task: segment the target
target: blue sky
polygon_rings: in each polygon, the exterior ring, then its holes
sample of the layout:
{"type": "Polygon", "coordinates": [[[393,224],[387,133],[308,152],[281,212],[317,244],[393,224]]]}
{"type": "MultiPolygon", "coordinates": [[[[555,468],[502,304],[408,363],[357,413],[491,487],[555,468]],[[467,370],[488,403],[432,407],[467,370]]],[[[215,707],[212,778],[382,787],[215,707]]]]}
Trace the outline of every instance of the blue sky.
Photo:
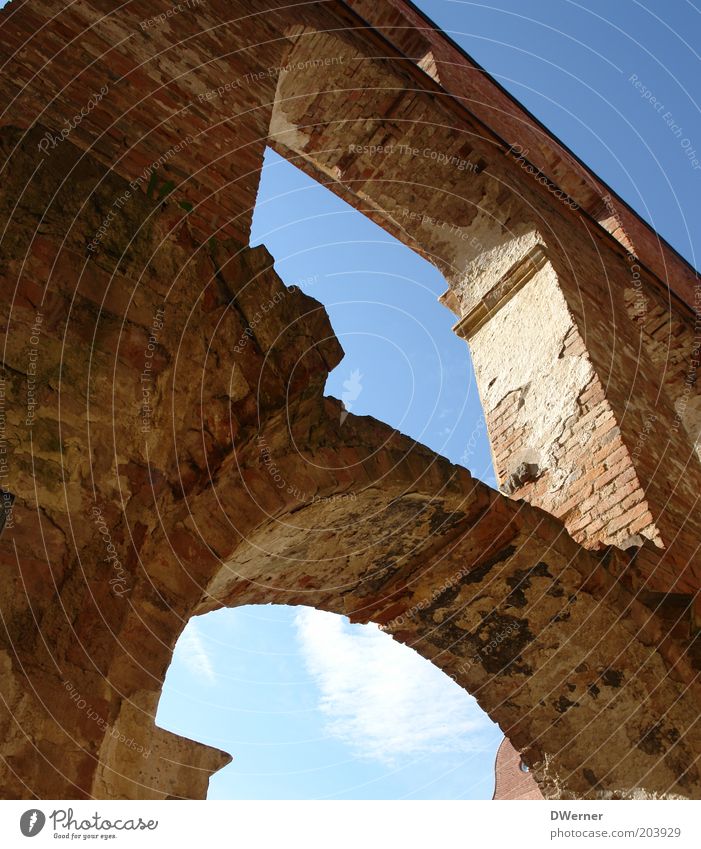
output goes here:
{"type": "Polygon", "coordinates": [[[581,0],[497,0],[493,3],[461,2],[457,0],[422,0],[417,4],[476,60],[663,235],[681,253],[698,268],[701,248],[701,170],[694,170],[681,143],[687,137],[701,162],[701,98],[700,94],[701,4],[696,0],[645,0],[581,0]],[[628,79],[634,74],[666,108],[658,113],[628,79]],[[683,129],[681,138],[677,138],[663,115],[683,129]]]}
{"type": "Polygon", "coordinates": [[[212,778],[209,799],[392,798],[490,798],[492,790],[493,751],[502,735],[462,690],[435,667],[373,626],[350,626],[344,618],[306,608],[251,606],[233,610],[216,611],[189,624],[179,643],[169,671],[157,718],[159,725],[232,752],[235,761],[212,778]]]}
{"type": "MultiPolygon", "coordinates": [[[[236,760],[212,779],[209,798],[490,798],[493,787],[493,760],[501,734],[470,698],[440,672],[372,626],[352,626],[342,618],[302,608],[260,607],[215,612],[190,624],[177,647],[157,716],[161,725],[231,751],[236,760]]],[[[693,169],[678,137],[629,79],[634,73],[665,107],[701,156],[701,127],[698,105],[701,12],[688,1],[675,0],[652,12],[640,3],[590,0],[586,3],[503,0],[497,5],[426,0],[419,5],[634,207],[693,263],[698,255],[701,171],[693,169]]],[[[455,318],[435,300],[446,289],[440,273],[276,155],[267,154],[255,216],[252,244],[264,243],[275,257],[277,273],[324,303],[347,356],[329,379],[326,392],[340,398],[349,379],[360,389],[350,409],[385,421],[493,483],[490,455],[467,347],[450,332],[455,318]]]]}

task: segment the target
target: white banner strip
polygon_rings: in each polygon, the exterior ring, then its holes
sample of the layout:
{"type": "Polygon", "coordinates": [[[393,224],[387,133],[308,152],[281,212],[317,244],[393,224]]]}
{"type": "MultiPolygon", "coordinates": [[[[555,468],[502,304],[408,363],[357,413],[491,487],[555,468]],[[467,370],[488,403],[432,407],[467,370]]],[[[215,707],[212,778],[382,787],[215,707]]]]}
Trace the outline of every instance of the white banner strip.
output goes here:
{"type": "Polygon", "coordinates": [[[10,801],[0,803],[0,847],[20,847],[85,843],[103,845],[105,841],[119,841],[119,846],[179,847],[188,845],[211,846],[220,845],[276,849],[287,846],[303,846],[307,849],[359,849],[385,846],[406,849],[437,847],[511,846],[527,849],[588,846],[685,848],[701,846],[699,826],[701,803],[693,801],[519,802],[352,801],[342,802],[243,802],[53,801],[35,803],[10,801]]]}

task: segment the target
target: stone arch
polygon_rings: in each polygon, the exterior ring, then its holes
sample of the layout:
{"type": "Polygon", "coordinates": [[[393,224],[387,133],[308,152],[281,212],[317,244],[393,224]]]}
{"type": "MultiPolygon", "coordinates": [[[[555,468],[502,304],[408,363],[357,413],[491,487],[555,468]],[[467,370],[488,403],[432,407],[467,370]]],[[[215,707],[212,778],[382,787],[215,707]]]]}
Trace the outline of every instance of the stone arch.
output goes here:
{"type": "MultiPolygon", "coordinates": [[[[267,516],[241,540],[231,540],[226,549],[221,525],[212,519],[215,509],[209,492],[201,505],[191,505],[188,519],[176,529],[181,557],[204,559],[206,550],[217,548],[210,581],[190,611],[195,615],[223,606],[274,603],[311,606],[348,616],[354,622],[373,622],[439,666],[470,693],[524,752],[546,796],[562,798],[650,793],[693,793],[695,723],[684,706],[695,687],[691,673],[684,682],[673,679],[682,669],[670,670],[670,658],[657,650],[654,616],[611,582],[611,563],[579,547],[556,520],[525,504],[509,500],[378,423],[349,416],[339,429],[340,404],[319,398],[295,410],[294,421],[312,423],[315,436],[300,455],[292,439],[275,439],[275,457],[288,476],[300,480],[307,465],[358,457],[363,448],[384,442],[383,463],[334,484],[318,476],[319,494],[267,516]],[[664,704],[661,721],[650,722],[649,707],[664,704]],[[675,773],[687,757],[691,768],[675,773]],[[635,625],[622,617],[622,604],[635,625]],[[641,740],[631,749],[630,738],[641,740]]],[[[258,499],[270,505],[275,487],[259,478],[258,499]]],[[[240,458],[242,477],[257,464],[257,446],[249,459],[240,458]]],[[[218,501],[228,503],[226,489],[221,488],[218,501]]],[[[122,772],[118,761],[108,768],[122,772]]],[[[232,511],[242,505],[232,498],[232,511]]]]}
{"type": "MultiPolygon", "coordinates": [[[[539,503],[564,517],[573,533],[571,496],[555,505],[542,499],[552,482],[515,475],[513,493],[534,503],[512,500],[472,480],[468,473],[370,419],[342,418],[339,406],[322,395],[325,376],[342,355],[320,304],[282,285],[266,252],[244,246],[256,168],[270,125],[278,80],[273,74],[250,99],[249,124],[239,117],[223,130],[229,142],[240,128],[231,195],[220,201],[199,168],[192,187],[198,210],[127,189],[143,168],[173,146],[163,122],[137,146],[88,119],[49,153],[48,167],[36,168],[47,126],[34,127],[33,103],[21,100],[15,114],[21,129],[3,126],[0,138],[5,166],[11,163],[1,198],[6,237],[6,291],[12,292],[3,367],[13,436],[7,453],[13,470],[13,521],[0,538],[3,612],[2,793],[50,798],[203,796],[208,774],[226,761],[226,755],[154,728],[155,706],[173,645],[188,618],[213,606],[269,599],[265,578],[283,582],[274,592],[377,622],[440,666],[471,691],[525,755],[546,795],[568,797],[636,792],[699,794],[696,669],[675,615],[697,588],[692,526],[676,557],[642,544],[634,554],[600,549],[593,531],[582,548],[539,503]],[[334,543],[313,574],[291,566],[309,549],[310,528],[334,543]],[[330,570],[359,546],[352,533],[366,524],[373,530],[367,554],[345,565],[341,593],[330,570]],[[261,435],[293,490],[282,492],[260,452],[261,435]],[[637,590],[659,575],[658,597],[647,607],[637,590]],[[157,757],[145,759],[126,740],[147,740],[157,757]],[[43,326],[37,359],[30,359],[32,327],[43,326]],[[207,241],[219,215],[227,219],[215,242],[207,241]],[[29,387],[41,416],[26,416],[29,387]],[[117,201],[116,223],[101,231],[117,201]]],[[[468,116],[475,151],[489,148],[491,159],[464,150],[480,200],[510,213],[502,230],[492,209],[456,209],[456,220],[481,226],[490,236],[450,260],[463,331],[476,331],[473,312],[514,302],[520,284],[555,276],[574,332],[563,337],[563,356],[583,356],[587,310],[602,304],[601,268],[607,282],[625,280],[626,260],[592,223],[553,201],[549,186],[536,183],[468,116]],[[512,192],[482,191],[488,165],[512,192]],[[523,198],[551,228],[535,228],[514,197],[523,198]],[[584,244],[574,261],[561,244],[584,244]]],[[[697,469],[691,467],[665,529],[661,508],[668,481],[651,479],[642,465],[651,518],[668,537],[699,492],[697,469]]],[[[613,363],[621,372],[603,401],[596,386],[578,386],[582,422],[599,403],[616,418],[624,401],[632,338],[613,363]]],[[[268,17],[280,38],[262,38],[272,67],[281,68],[296,46],[287,15],[268,17]]],[[[44,117],[54,128],[80,108],[84,91],[68,85],[61,101],[53,97],[44,117]]],[[[632,423],[616,422],[626,463],[651,398],[642,390],[632,423]]],[[[589,339],[586,351],[601,384],[608,378],[606,334],[589,339]]],[[[420,219],[411,226],[414,243],[434,255],[438,224],[420,219]]],[[[420,90],[415,103],[438,128],[456,129],[435,113],[441,92],[420,90]]],[[[309,166],[338,177],[363,162],[322,162],[304,138],[309,166]]],[[[67,26],[79,33],[101,11],[89,3],[67,10],[67,26]]],[[[374,125],[397,118],[396,109],[412,107],[411,98],[375,107],[374,125]]],[[[383,222],[401,198],[364,197],[383,222]]],[[[202,75],[214,87],[231,67],[219,59],[202,75]]],[[[32,17],[18,10],[12,22],[14,36],[34,29],[32,17]]],[[[132,32],[125,16],[115,18],[109,41],[132,32]]],[[[147,68],[140,82],[159,92],[158,69],[147,68]]],[[[189,162],[210,162],[210,150],[192,145],[189,162]]],[[[232,182],[218,159],[212,181],[232,182]]],[[[173,132],[186,131],[191,119],[177,113],[173,132]]],[[[685,444],[677,435],[670,448],[683,457],[685,444]]],[[[328,10],[311,8],[304,15],[324,17],[328,10]]],[[[245,44],[242,23],[230,22],[245,44]]],[[[650,440],[650,463],[660,447],[650,440]]],[[[617,294],[615,317],[624,311],[617,294]]]]}

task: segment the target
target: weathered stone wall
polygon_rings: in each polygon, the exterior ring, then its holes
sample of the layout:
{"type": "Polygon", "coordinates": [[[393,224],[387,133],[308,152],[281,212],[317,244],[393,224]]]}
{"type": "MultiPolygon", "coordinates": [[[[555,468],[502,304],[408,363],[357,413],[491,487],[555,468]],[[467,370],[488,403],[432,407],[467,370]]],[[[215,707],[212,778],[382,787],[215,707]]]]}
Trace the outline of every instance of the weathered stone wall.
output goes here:
{"type": "MultiPolygon", "coordinates": [[[[11,72],[5,73],[0,84],[6,105],[0,121],[26,129],[38,122],[47,130],[43,149],[48,153],[63,145],[66,137],[144,191],[154,170],[166,172],[182,199],[192,204],[191,227],[206,238],[214,233],[247,241],[277,73],[288,45],[275,20],[280,3],[254,0],[245,3],[222,0],[182,3],[183,11],[160,19],[174,5],[136,0],[118,9],[88,0],[58,6],[53,0],[38,0],[29,4],[10,3],[0,10],[3,44],[7,56],[13,55],[11,72]]],[[[103,213],[118,212],[111,198],[103,213]]],[[[292,18],[283,8],[280,14],[288,24],[292,18]]]]}
{"type": "Polygon", "coordinates": [[[632,256],[631,265],[636,258],[669,286],[672,292],[684,301],[693,303],[700,284],[697,272],[646,223],[490,76],[417,9],[399,0],[377,3],[372,0],[348,0],[348,5],[404,55],[412,59],[468,110],[508,144],[508,155],[526,161],[545,175],[580,208],[614,236],[632,256]]]}
{"type": "MultiPolygon", "coordinates": [[[[689,412],[686,426],[676,411],[678,385],[659,375],[652,336],[630,314],[630,298],[660,304],[660,281],[632,259],[615,240],[556,193],[553,186],[534,178],[523,163],[503,156],[503,143],[468,113],[460,114],[452,101],[431,95],[429,79],[423,91],[411,86],[405,66],[376,60],[356,32],[327,32],[320,27],[299,32],[291,55],[299,70],[280,78],[270,132],[278,148],[427,257],[443,271],[452,289],[445,302],[461,317],[456,330],[469,337],[489,424],[498,429],[511,415],[490,405],[512,396],[520,406],[521,438],[509,427],[509,443],[496,465],[509,479],[518,469],[517,457],[532,455],[539,486],[509,486],[512,496],[525,497],[566,520],[570,529],[589,544],[622,543],[644,536],[665,546],[668,573],[658,572],[658,589],[695,592],[699,585],[697,500],[701,474],[689,412]],[[303,61],[308,52],[338,61],[327,70],[325,91],[318,93],[313,72],[303,61]],[[548,297],[561,317],[554,327],[542,320],[548,297]],[[549,267],[533,276],[530,265],[549,267]],[[505,389],[497,399],[494,386],[505,389]],[[343,122],[327,117],[343,114],[343,122]],[[670,502],[670,489],[679,495],[670,502]],[[579,494],[591,484],[587,497],[579,494]]],[[[672,319],[685,328],[677,355],[693,378],[697,353],[694,309],[676,303],[672,319]]]]}
{"type": "Polygon", "coordinates": [[[0,87],[11,105],[1,122],[4,313],[3,414],[11,509],[0,540],[3,684],[1,792],[7,797],[203,797],[207,779],[229,756],[154,727],[155,708],[176,639],[190,617],[222,605],[278,602],[313,605],[379,624],[460,681],[522,750],[546,796],[627,796],[639,791],[699,796],[698,659],[684,623],[699,580],[697,499],[701,487],[691,401],[680,419],[676,394],[695,368],[693,312],[664,300],[660,280],[642,269],[637,286],[626,250],[606,231],[570,207],[505,152],[504,142],[440,88],[438,49],[409,32],[405,39],[428,74],[400,60],[374,31],[351,26],[345,3],[306,6],[212,1],[153,25],[154,6],[138,1],[107,15],[99,2],[79,0],[54,17],[55,3],[41,0],[2,10],[2,41],[16,53],[0,87]],[[460,333],[469,337],[500,476],[514,498],[493,491],[450,463],[372,419],[343,418],[340,404],[322,395],[326,377],[343,355],[322,307],[278,280],[266,251],[245,246],[266,141],[434,262],[446,275],[460,333]],[[674,330],[674,379],[664,376],[655,309],[674,330]],[[642,322],[630,305],[641,293],[649,307],[642,322]],[[633,551],[595,550],[610,542],[638,545],[633,551]],[[102,94],[83,115],[88,91],[102,94]]]}
{"type": "Polygon", "coordinates": [[[595,372],[551,265],[546,264],[487,322],[470,337],[474,365],[483,387],[481,395],[493,450],[497,477],[507,493],[540,505],[567,521],[568,530],[581,542],[596,541],[627,547],[633,534],[659,542],[659,533],[601,380],[595,372]]]}
{"type": "Polygon", "coordinates": [[[658,646],[664,624],[613,579],[628,562],[621,553],[602,559],[581,549],[550,516],[500,495],[421,446],[370,419],[343,417],[340,402],[321,398],[326,377],[342,354],[320,305],[278,280],[266,250],[198,242],[175,198],[158,203],[141,193],[93,257],[85,247],[107,201],[124,190],[125,181],[68,143],[51,159],[51,168],[34,170],[37,129],[22,141],[15,130],[2,132],[2,151],[16,149],[1,203],[8,241],[6,290],[14,293],[5,322],[9,462],[15,499],[13,522],[0,539],[4,582],[3,690],[12,694],[2,718],[5,739],[2,783],[4,795],[146,797],[203,795],[207,775],[227,761],[226,755],[155,728],[153,716],[175,642],[189,616],[226,604],[268,603],[309,604],[382,626],[455,677],[523,749],[548,795],[627,794],[641,782],[651,792],[697,793],[694,671],[680,644],[658,646]],[[30,378],[34,378],[34,418],[27,411],[30,378]],[[42,315],[40,339],[32,342],[37,315],[42,315]]]}

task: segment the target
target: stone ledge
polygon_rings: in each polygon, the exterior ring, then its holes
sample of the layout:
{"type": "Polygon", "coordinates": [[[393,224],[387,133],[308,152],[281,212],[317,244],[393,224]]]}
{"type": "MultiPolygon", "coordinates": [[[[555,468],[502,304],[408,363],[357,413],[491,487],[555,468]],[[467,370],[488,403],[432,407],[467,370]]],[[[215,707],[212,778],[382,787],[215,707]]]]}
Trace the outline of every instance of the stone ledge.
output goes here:
{"type": "Polygon", "coordinates": [[[486,293],[464,317],[454,325],[453,330],[459,337],[468,340],[506,304],[540,270],[544,267],[547,261],[547,255],[541,244],[536,244],[525,256],[504,275],[500,279],[490,291],[486,293]]]}

